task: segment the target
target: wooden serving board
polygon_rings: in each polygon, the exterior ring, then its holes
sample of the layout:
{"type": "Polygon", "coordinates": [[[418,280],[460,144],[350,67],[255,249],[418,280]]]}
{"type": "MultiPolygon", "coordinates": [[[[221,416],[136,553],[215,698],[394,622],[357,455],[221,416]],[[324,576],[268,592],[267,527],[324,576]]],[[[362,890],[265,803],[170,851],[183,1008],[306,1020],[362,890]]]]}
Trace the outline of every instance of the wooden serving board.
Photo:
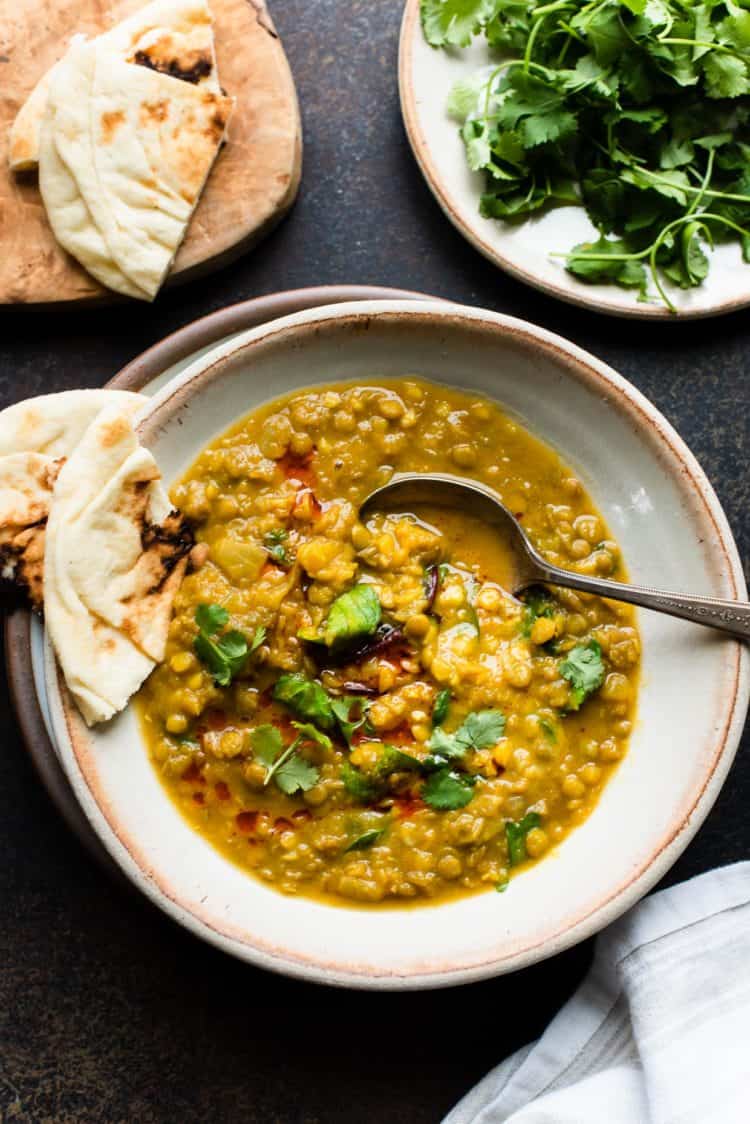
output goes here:
{"type": "MultiPolygon", "coordinates": [[[[214,269],[243,253],[279,221],[295,199],[301,172],[301,124],[295,88],[288,62],[263,0],[209,0],[213,15],[219,78],[226,92],[236,99],[227,142],[218,157],[169,277],[171,284],[214,269]]],[[[71,35],[81,31],[93,37],[145,5],[141,0],[0,0],[0,303],[35,303],[81,301],[111,296],[57,245],[46,218],[35,174],[13,175],[7,165],[8,132],[16,113],[39,78],[63,54],[71,35]]]]}

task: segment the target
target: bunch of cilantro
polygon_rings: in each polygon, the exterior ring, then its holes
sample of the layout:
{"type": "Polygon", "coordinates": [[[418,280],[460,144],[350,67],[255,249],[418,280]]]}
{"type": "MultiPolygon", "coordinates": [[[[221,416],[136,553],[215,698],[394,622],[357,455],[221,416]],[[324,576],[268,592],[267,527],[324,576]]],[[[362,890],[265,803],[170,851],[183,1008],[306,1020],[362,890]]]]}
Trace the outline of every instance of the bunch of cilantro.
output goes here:
{"type": "Polygon", "coordinates": [[[562,256],[569,271],[587,283],[611,283],[638,290],[640,299],[647,299],[648,270],[665,305],[675,311],[663,280],[685,289],[701,284],[709,271],[706,250],[719,240],[739,240],[746,262],[750,254],[750,10],[731,0],[592,0],[420,0],[425,38],[435,47],[464,47],[479,33],[498,54],[498,66],[453,89],[448,110],[460,121],[469,167],[487,174],[480,207],[483,216],[514,221],[555,204],[583,204],[600,235],[596,241],[580,244],[562,256]]]}

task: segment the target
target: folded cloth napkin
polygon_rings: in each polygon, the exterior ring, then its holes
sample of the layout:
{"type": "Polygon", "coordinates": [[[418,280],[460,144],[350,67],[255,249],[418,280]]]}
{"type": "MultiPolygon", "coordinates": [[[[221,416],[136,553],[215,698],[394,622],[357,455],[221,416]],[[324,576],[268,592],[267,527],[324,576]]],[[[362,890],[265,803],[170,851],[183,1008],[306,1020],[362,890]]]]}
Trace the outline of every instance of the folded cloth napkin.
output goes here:
{"type": "Polygon", "coordinates": [[[447,1116],[446,1124],[750,1124],[750,861],[716,870],[647,898],[598,937],[593,966],[576,994],[560,1011],[538,1042],[524,1048],[491,1071],[447,1116]]]}

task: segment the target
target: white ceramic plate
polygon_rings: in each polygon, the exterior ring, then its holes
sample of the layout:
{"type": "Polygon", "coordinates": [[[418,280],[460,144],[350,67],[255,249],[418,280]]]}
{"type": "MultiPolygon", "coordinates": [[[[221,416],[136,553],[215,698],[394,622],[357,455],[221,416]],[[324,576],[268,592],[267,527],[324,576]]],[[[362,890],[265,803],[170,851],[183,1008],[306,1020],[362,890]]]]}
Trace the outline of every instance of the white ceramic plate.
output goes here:
{"type": "MultiPolygon", "coordinates": [[[[46,679],[52,725],[66,773],[95,831],[128,876],[172,917],[225,950],[256,964],[323,982],[378,988],[441,986],[510,971],[561,950],[611,921],[650,888],[687,844],[718,794],[736,749],[747,704],[749,656],[737,642],[698,627],[644,612],[641,617],[644,652],[639,718],[629,753],[590,818],[550,857],[517,879],[503,896],[491,892],[451,903],[418,908],[346,909],[283,896],[237,869],[194,832],[173,808],[148,761],[132,711],[106,726],[87,732],[61,689],[54,661],[47,652],[46,679]]],[[[319,381],[397,376],[408,372],[481,392],[494,398],[573,463],[620,541],[634,580],[723,597],[746,597],[740,561],[722,510],[700,467],[670,426],[634,388],[596,359],[545,330],[493,313],[435,303],[370,302],[298,313],[246,333],[199,359],[155,396],[141,425],[142,441],[155,452],[168,483],[179,477],[205,445],[239,417],[269,398],[319,381]]]]}
{"type": "MultiPolygon", "coordinates": [[[[484,218],[479,214],[479,200],[484,187],[484,175],[469,171],[457,125],[445,112],[446,99],[456,80],[472,76],[494,62],[488,48],[477,40],[468,49],[447,51],[430,47],[423,36],[419,15],[419,0],[407,0],[401,32],[399,63],[399,79],[402,113],[412,149],[429,187],[448,218],[478,251],[510,274],[565,301],[615,315],[640,318],[675,319],[654,292],[651,303],[638,302],[637,293],[611,285],[586,285],[567,272],[560,259],[549,256],[552,251],[564,252],[583,241],[599,237],[583,208],[566,206],[552,209],[517,225],[484,218]]],[[[708,278],[700,287],[684,291],[669,284],[665,286],[681,318],[702,318],[726,313],[750,305],[750,266],[743,263],[738,243],[720,245],[710,254],[711,266],[708,278]]]]}

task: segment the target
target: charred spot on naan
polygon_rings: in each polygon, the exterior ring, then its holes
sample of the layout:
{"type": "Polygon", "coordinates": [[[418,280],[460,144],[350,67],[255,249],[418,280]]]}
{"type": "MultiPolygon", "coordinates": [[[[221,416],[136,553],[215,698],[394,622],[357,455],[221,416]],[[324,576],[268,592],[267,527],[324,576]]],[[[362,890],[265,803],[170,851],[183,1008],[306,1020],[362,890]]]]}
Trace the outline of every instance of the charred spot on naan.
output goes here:
{"type": "Polygon", "coordinates": [[[144,574],[148,575],[148,586],[143,593],[151,594],[158,591],[180,561],[191,553],[195,545],[194,533],[186,518],[174,509],[161,524],[154,524],[144,520],[141,531],[141,543],[144,554],[142,562],[144,574]]]}
{"type": "Polygon", "coordinates": [[[41,612],[43,605],[43,576],[46,517],[35,525],[21,529],[0,544],[0,577],[17,591],[25,594],[35,611],[41,612]]]}
{"type": "Polygon", "coordinates": [[[129,61],[185,82],[197,84],[211,73],[213,68],[213,59],[210,51],[203,49],[187,51],[178,49],[171,36],[165,36],[147,47],[137,49],[129,61]]]}
{"type": "Polygon", "coordinates": [[[34,610],[41,611],[43,603],[43,573],[45,533],[50,501],[54,485],[65,458],[61,458],[35,469],[30,465],[28,472],[28,495],[25,503],[20,492],[16,502],[19,506],[6,505],[0,520],[0,579],[28,598],[34,610]],[[35,482],[38,486],[38,491],[32,487],[35,482]]]}
{"type": "MultiPolygon", "coordinates": [[[[112,418],[104,425],[99,429],[97,439],[100,445],[104,448],[114,447],[128,435],[131,429],[131,423],[129,418],[124,415],[117,415],[112,418]]],[[[138,483],[146,484],[150,481],[144,479],[138,483]]]]}
{"type": "Polygon", "coordinates": [[[154,102],[144,102],[139,111],[139,122],[142,127],[147,126],[152,123],[161,123],[167,119],[169,111],[169,107],[165,98],[154,102]]]}
{"type": "Polygon", "coordinates": [[[101,117],[101,133],[104,144],[109,144],[113,141],[115,134],[120,126],[125,123],[125,113],[120,110],[116,111],[104,112],[101,117]]]}

